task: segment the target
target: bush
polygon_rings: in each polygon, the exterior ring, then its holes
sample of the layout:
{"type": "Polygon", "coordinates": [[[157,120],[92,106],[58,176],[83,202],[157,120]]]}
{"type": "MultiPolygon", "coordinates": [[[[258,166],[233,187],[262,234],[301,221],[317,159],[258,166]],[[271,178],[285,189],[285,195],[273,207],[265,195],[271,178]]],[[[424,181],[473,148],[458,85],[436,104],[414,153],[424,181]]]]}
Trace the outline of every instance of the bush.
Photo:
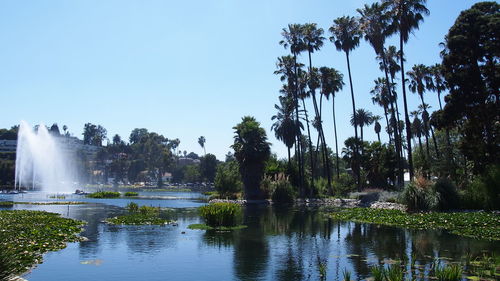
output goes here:
{"type": "Polygon", "coordinates": [[[199,208],[199,212],[201,216],[205,221],[208,226],[213,227],[231,227],[236,226],[240,224],[242,219],[242,210],[241,206],[235,203],[224,203],[213,203],[203,206],[199,208]]]}
{"type": "Polygon", "coordinates": [[[401,194],[401,199],[402,203],[406,205],[409,211],[424,211],[436,209],[438,205],[439,201],[439,195],[432,189],[431,182],[420,176],[415,178],[412,182],[405,186],[404,190],[401,194]]]}
{"type": "Polygon", "coordinates": [[[293,187],[288,180],[283,180],[285,179],[274,182],[274,191],[272,194],[272,198],[273,202],[278,203],[290,203],[294,202],[296,195],[293,187]]]}
{"type": "Polygon", "coordinates": [[[466,208],[478,209],[497,210],[500,208],[500,164],[489,168],[485,173],[481,176],[476,177],[472,183],[468,186],[463,195],[462,200],[462,205],[466,208]]]}
{"type": "Polygon", "coordinates": [[[216,172],[214,185],[216,190],[217,190],[221,197],[233,196],[234,194],[242,191],[242,184],[241,177],[239,171],[238,163],[233,161],[219,165],[216,172]]]}
{"type": "Polygon", "coordinates": [[[125,192],[124,196],[129,197],[138,196],[138,192],[125,192]]]}
{"type": "Polygon", "coordinates": [[[439,179],[433,186],[433,190],[437,195],[439,199],[438,206],[437,206],[439,210],[444,211],[452,209],[457,209],[459,206],[459,196],[456,187],[450,180],[446,179],[439,179]]]}
{"type": "Polygon", "coordinates": [[[314,180],[313,195],[315,197],[319,198],[323,198],[328,196],[328,182],[326,178],[323,178],[321,177],[314,180]]]}
{"type": "Polygon", "coordinates": [[[344,197],[345,196],[350,192],[356,189],[355,179],[350,175],[346,173],[342,173],[338,179],[334,177],[332,184],[333,191],[336,196],[344,197]]]}
{"type": "Polygon", "coordinates": [[[98,191],[100,192],[95,192],[87,195],[87,197],[92,198],[100,198],[98,199],[107,198],[115,198],[120,197],[120,193],[119,192],[103,191],[98,191]]]}
{"type": "Polygon", "coordinates": [[[135,202],[131,202],[127,204],[126,209],[130,212],[138,212],[139,208],[138,204],[134,203],[135,202]]]}

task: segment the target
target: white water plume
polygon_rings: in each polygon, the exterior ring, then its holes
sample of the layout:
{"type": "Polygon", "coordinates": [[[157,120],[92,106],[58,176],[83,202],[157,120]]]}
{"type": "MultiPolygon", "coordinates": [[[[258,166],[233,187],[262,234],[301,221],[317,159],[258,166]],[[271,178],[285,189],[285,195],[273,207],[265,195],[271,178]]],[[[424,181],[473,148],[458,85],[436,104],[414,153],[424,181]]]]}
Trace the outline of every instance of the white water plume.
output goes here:
{"type": "Polygon", "coordinates": [[[45,125],[41,124],[36,131],[32,129],[28,123],[21,121],[19,126],[16,157],[15,184],[16,188],[36,189],[40,189],[47,192],[62,193],[70,192],[74,190],[75,181],[78,177],[73,153],[67,149],[63,149],[62,137],[51,135],[45,125]]]}

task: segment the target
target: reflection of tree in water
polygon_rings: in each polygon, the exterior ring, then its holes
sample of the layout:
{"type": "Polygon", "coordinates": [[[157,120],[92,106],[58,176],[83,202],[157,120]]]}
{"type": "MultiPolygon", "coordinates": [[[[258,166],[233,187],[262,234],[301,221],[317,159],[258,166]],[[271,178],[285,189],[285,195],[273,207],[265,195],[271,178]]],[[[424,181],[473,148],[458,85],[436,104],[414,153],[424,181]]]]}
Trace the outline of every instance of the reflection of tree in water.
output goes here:
{"type": "Polygon", "coordinates": [[[150,225],[146,226],[125,226],[120,230],[126,233],[126,237],[125,237],[127,245],[130,250],[135,253],[155,253],[151,249],[170,248],[174,247],[179,239],[179,232],[174,230],[169,226],[155,226],[150,225]]]}
{"type": "Polygon", "coordinates": [[[210,231],[206,231],[202,238],[205,245],[210,246],[216,248],[227,248],[233,246],[236,238],[241,230],[229,231],[224,231],[224,232],[209,230],[210,231]]]}
{"type": "Polygon", "coordinates": [[[237,236],[234,243],[234,265],[237,278],[241,280],[256,280],[258,276],[263,276],[267,268],[267,264],[269,256],[269,248],[261,222],[262,218],[266,216],[262,213],[266,211],[266,208],[262,208],[258,206],[248,205],[244,210],[244,224],[249,227],[241,230],[240,235],[237,236]]]}
{"type": "Polygon", "coordinates": [[[300,257],[295,249],[294,251],[293,243],[290,236],[287,239],[287,252],[281,255],[279,264],[282,265],[278,269],[275,275],[276,280],[283,281],[293,281],[297,280],[298,281],[304,279],[304,275],[301,256],[300,257]]]}

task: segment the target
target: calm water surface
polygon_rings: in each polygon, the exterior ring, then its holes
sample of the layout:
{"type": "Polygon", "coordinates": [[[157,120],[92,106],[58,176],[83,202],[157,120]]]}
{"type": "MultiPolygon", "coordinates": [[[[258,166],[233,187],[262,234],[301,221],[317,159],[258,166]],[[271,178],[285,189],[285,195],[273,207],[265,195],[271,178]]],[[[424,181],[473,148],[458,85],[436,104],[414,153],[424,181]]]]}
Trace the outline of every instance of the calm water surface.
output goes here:
{"type": "MultiPolygon", "coordinates": [[[[351,270],[353,279],[367,278],[371,266],[381,263],[390,264],[405,257],[416,257],[418,263],[428,268],[435,258],[440,258],[444,261],[459,260],[467,253],[477,255],[483,252],[500,254],[500,243],[469,239],[449,234],[443,231],[416,231],[376,225],[341,222],[326,219],[318,209],[284,209],[262,206],[247,206],[244,211],[244,222],[249,228],[231,232],[215,232],[186,229],[189,224],[201,222],[195,208],[205,203],[198,200],[202,195],[197,193],[145,192],[140,195],[151,197],[142,199],[89,199],[74,195],[60,200],[76,200],[90,202],[85,205],[15,205],[15,209],[43,210],[60,213],[62,216],[88,221],[81,235],[87,237],[88,241],[68,244],[67,248],[44,255],[44,262],[23,277],[29,280],[236,280],[318,280],[318,262],[325,263],[327,268],[327,280],[342,280],[343,269],[351,270]],[[114,226],[101,223],[105,218],[124,213],[124,206],[131,200],[139,204],[174,208],[178,226],[114,226]]],[[[29,201],[57,201],[40,192],[20,195],[0,195],[0,200],[29,201]]]]}

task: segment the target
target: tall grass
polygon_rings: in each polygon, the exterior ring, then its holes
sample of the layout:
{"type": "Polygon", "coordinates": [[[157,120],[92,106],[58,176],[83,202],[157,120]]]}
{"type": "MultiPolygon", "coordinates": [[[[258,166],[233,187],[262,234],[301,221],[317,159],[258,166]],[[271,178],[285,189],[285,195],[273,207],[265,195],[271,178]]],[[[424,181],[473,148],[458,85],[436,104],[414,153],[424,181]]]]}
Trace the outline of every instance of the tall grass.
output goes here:
{"type": "Polygon", "coordinates": [[[199,210],[200,215],[205,221],[208,226],[213,227],[231,227],[236,226],[240,224],[242,219],[242,209],[240,205],[233,203],[219,202],[221,203],[213,203],[200,207],[199,210]]]}

